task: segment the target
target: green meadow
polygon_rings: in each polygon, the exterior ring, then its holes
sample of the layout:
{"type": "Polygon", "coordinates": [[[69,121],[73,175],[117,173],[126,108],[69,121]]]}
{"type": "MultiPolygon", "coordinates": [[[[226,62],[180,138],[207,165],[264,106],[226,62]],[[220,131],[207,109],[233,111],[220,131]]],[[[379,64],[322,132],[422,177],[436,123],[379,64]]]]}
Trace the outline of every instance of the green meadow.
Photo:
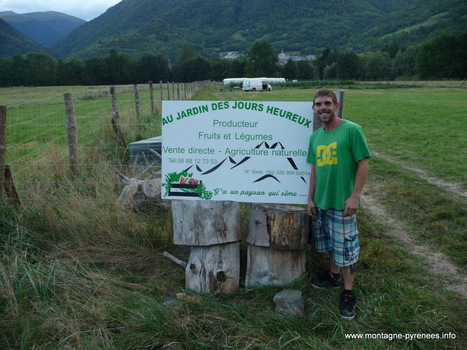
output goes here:
{"type": "MultiPolygon", "coordinates": [[[[121,190],[115,176],[115,168],[128,175],[133,173],[127,151],[115,139],[110,124],[110,99],[105,88],[73,87],[0,89],[0,104],[8,106],[8,158],[23,166],[25,147],[31,160],[44,159],[48,171],[18,169],[19,190],[25,206],[20,212],[6,199],[0,207],[0,349],[410,349],[463,349],[467,342],[466,301],[467,227],[467,89],[456,88],[343,85],[330,88],[344,91],[344,117],[363,126],[373,156],[359,214],[361,253],[356,275],[357,315],[353,322],[341,320],[338,309],[339,291],[316,291],[309,286],[309,279],[326,268],[326,257],[318,256],[311,247],[307,252],[307,274],[287,286],[241,289],[233,294],[198,294],[185,289],[184,269],[162,255],[165,250],[186,261],[187,249],[172,244],[171,212],[162,208],[142,212],[124,211],[115,202],[121,190]],[[78,177],[73,177],[65,163],[67,148],[63,96],[66,91],[75,95],[79,133],[88,136],[80,138],[80,159],[85,165],[78,177]],[[305,318],[285,317],[274,312],[273,296],[286,287],[301,289],[305,303],[305,318]],[[164,298],[178,294],[183,296],[174,304],[164,305],[164,298]],[[37,130],[29,134],[30,122],[37,130]]],[[[160,105],[157,118],[151,118],[148,91],[141,92],[141,118],[136,117],[132,86],[118,93],[117,101],[123,132],[128,142],[160,135],[160,105]]],[[[232,92],[218,83],[199,91],[193,100],[266,100],[311,101],[317,86],[283,87],[274,86],[271,92],[232,92]]],[[[242,219],[247,222],[248,204],[242,203],[242,219]]],[[[245,264],[246,246],[243,242],[241,260],[245,264]]]]}

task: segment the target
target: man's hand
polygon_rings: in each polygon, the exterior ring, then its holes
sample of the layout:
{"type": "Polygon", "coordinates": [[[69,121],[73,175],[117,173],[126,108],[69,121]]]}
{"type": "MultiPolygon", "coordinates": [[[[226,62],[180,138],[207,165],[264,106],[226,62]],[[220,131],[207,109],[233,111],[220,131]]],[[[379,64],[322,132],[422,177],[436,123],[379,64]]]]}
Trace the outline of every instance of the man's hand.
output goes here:
{"type": "Polygon", "coordinates": [[[314,200],[309,199],[308,202],[308,206],[307,210],[309,215],[311,216],[313,220],[317,220],[318,219],[317,210],[314,202],[312,201],[314,200]]]}
{"type": "Polygon", "coordinates": [[[352,215],[356,213],[359,207],[359,198],[354,196],[351,196],[345,201],[344,216],[348,216],[352,215]]]}
{"type": "Polygon", "coordinates": [[[345,201],[344,216],[348,216],[352,215],[356,213],[359,207],[359,200],[363,187],[365,183],[368,172],[369,166],[369,162],[368,158],[364,158],[357,162],[357,166],[358,166],[356,175],[354,188],[351,196],[345,201]]]}

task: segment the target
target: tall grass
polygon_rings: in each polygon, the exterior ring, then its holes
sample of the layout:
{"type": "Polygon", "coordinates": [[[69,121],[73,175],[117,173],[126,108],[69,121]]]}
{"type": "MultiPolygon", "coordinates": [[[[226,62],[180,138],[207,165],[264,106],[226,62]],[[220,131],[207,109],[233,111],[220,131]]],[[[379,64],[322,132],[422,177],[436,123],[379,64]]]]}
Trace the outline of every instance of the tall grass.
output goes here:
{"type": "MultiPolygon", "coordinates": [[[[285,287],[243,288],[232,294],[199,294],[185,290],[184,270],[161,255],[161,251],[168,250],[186,261],[187,249],[172,245],[171,212],[157,211],[143,214],[124,210],[114,202],[119,193],[114,171],[115,165],[129,173],[127,153],[115,150],[115,140],[105,123],[98,121],[95,133],[100,140],[90,138],[80,158],[99,166],[84,166],[77,180],[60,161],[63,149],[47,154],[50,171],[30,174],[39,179],[24,190],[31,199],[23,212],[17,212],[6,201],[0,208],[0,349],[336,349],[418,349],[461,349],[466,340],[465,298],[445,288],[446,279],[431,272],[431,268],[391,236],[392,227],[387,227],[366,208],[362,208],[359,219],[361,254],[355,287],[358,297],[357,318],[352,322],[342,321],[338,311],[338,291],[316,291],[309,287],[309,277],[326,268],[325,258],[316,254],[311,247],[307,252],[307,274],[287,287],[302,289],[306,314],[304,318],[285,317],[274,312],[273,295],[285,287]],[[370,334],[456,334],[456,339],[347,339],[346,335],[353,333],[370,334]],[[164,304],[165,297],[178,294],[177,303],[164,304]]],[[[433,251],[443,251],[459,268],[465,265],[466,215],[462,200],[452,197],[435,186],[424,182],[410,171],[376,157],[372,160],[368,186],[396,220],[404,224],[417,241],[432,246],[433,251]]],[[[427,118],[437,120],[445,114],[443,109],[431,108],[430,99],[453,106],[463,95],[464,91],[424,90],[410,92],[371,90],[345,92],[345,117],[363,124],[372,148],[423,169],[435,176],[443,177],[446,169],[431,165],[438,157],[430,153],[421,158],[410,156],[418,144],[407,137],[382,139],[382,120],[387,121],[384,134],[396,135],[405,131],[392,119],[401,111],[410,109],[413,118],[427,118]],[[424,104],[416,101],[425,101],[428,106],[424,113],[414,114],[417,108],[424,109],[424,104]]],[[[198,93],[197,99],[310,100],[312,91],[285,88],[267,93],[220,92],[217,86],[198,93]]],[[[125,124],[124,133],[130,139],[148,134],[143,129],[156,127],[149,121],[140,129],[130,110],[120,113],[125,124]]],[[[437,126],[437,136],[452,127],[463,128],[454,117],[437,126]]],[[[449,180],[463,182],[463,177],[450,162],[445,161],[451,172],[449,180]]],[[[444,143],[438,136],[436,147],[446,154],[454,149],[448,142],[444,143]]],[[[432,133],[433,123],[421,123],[420,128],[432,133]]],[[[245,205],[242,216],[249,215],[245,205]]],[[[457,161],[464,156],[458,151],[457,161]]],[[[465,147],[460,139],[458,147],[465,147]]]]}

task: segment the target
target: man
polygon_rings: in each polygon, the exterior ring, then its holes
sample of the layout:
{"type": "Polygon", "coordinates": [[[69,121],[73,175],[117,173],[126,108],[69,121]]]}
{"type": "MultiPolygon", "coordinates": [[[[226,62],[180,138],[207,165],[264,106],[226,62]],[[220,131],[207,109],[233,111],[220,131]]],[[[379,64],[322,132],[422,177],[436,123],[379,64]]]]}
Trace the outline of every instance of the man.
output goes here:
{"type": "Polygon", "coordinates": [[[358,233],[356,219],[356,213],[359,207],[359,199],[366,180],[369,167],[369,157],[371,157],[362,128],[356,124],[338,117],[336,113],[340,106],[334,93],[330,90],[324,88],[317,91],[314,97],[313,110],[324,125],[311,135],[307,160],[312,165],[308,198],[308,212],[313,218],[314,240],[318,253],[329,252],[330,260],[330,270],[311,282],[312,287],[320,289],[331,288],[338,289],[344,283],[344,289],[341,294],[339,308],[342,317],[351,321],[355,316],[356,295],[352,292],[355,268],[359,253],[358,233]],[[339,274],[341,267],[343,277],[339,274]]]}

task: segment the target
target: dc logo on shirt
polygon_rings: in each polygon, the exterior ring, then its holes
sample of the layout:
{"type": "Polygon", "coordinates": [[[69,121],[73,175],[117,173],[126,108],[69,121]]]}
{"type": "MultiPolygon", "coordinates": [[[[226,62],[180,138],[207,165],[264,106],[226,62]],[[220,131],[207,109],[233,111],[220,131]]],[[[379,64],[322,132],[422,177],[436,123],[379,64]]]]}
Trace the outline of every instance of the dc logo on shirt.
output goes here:
{"type": "Polygon", "coordinates": [[[321,145],[317,147],[317,166],[332,165],[337,164],[338,159],[337,158],[337,142],[333,142],[327,146],[325,145],[321,145]]]}

